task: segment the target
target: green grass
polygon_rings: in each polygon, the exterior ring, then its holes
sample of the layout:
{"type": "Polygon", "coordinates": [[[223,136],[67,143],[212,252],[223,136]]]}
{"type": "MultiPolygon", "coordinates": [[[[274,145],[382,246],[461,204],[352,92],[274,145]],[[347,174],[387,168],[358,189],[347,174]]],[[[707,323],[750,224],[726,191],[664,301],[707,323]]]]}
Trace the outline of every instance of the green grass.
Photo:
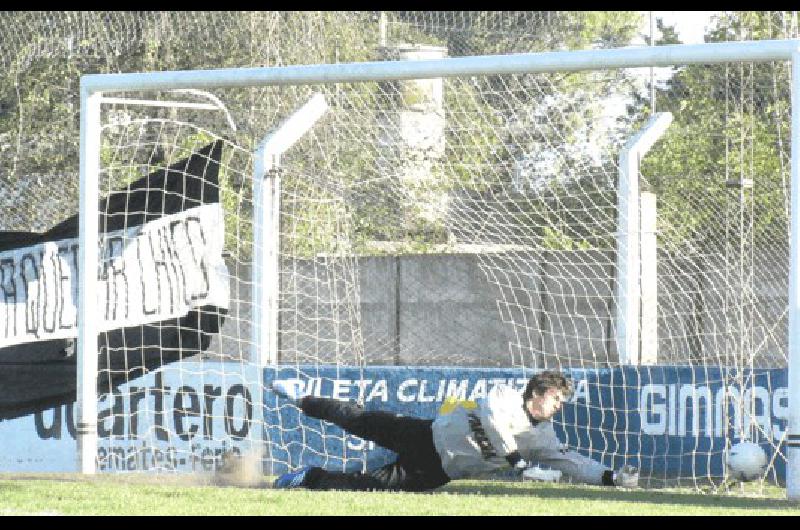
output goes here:
{"type": "Polygon", "coordinates": [[[698,493],[680,490],[614,490],[608,488],[545,483],[486,481],[456,481],[434,492],[421,494],[373,492],[315,492],[303,490],[277,490],[187,483],[185,478],[102,475],[85,479],[72,475],[35,477],[0,474],[0,515],[40,514],[165,515],[654,515],[800,515],[800,505],[785,500],[785,490],[768,487],[760,497],[698,493]]]}

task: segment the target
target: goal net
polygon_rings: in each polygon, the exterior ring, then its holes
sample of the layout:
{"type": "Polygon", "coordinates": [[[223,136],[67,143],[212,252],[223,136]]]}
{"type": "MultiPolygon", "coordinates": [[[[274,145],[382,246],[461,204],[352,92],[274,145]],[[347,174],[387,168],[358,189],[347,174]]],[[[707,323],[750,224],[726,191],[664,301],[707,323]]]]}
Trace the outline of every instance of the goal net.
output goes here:
{"type": "MultiPolygon", "coordinates": [[[[425,75],[413,80],[400,73],[416,61],[484,53],[558,49],[530,38],[508,48],[526,21],[523,16],[403,12],[374,17],[376,57],[399,72],[330,83],[319,77],[267,86],[201,83],[211,95],[131,86],[104,94],[100,106],[99,163],[98,330],[98,470],[214,471],[228,454],[257,454],[267,475],[310,464],[351,471],[374,468],[393,456],[328,424],[307,418],[263,388],[274,379],[292,379],[307,393],[362,402],[365,407],[432,417],[446,398],[475,399],[498,383],[520,387],[539,369],[563,369],[578,383],[575,397],[555,419],[556,432],[567,446],[615,468],[629,463],[640,468],[644,486],[721,484],[727,476],[725,451],[740,440],[755,441],[768,453],[765,482],[785,484],[786,471],[790,191],[790,66],[788,61],[703,63],[552,71],[425,75]],[[324,98],[327,110],[284,150],[268,158],[259,147],[316,94],[324,98]],[[651,117],[669,112],[672,122],[628,174],[620,161],[651,117]],[[621,217],[622,179],[636,179],[638,189],[621,217]],[[620,271],[621,248],[636,248],[635,267],[620,271]],[[622,302],[636,306],[621,335],[622,302]],[[623,291],[622,278],[633,278],[634,290],[623,291]]],[[[40,293],[26,298],[64,320],[59,287],[77,260],[77,209],[64,211],[39,240],[3,246],[3,256],[24,271],[23,255],[40,253],[40,293]]],[[[25,343],[61,340],[68,354],[78,333],[49,331],[57,321],[44,309],[35,309],[40,332],[25,343]]],[[[364,59],[343,54],[317,60],[337,76],[335,63],[364,59]]],[[[55,411],[37,421],[55,425],[55,411]]],[[[572,21],[554,16],[553,28],[572,21]]]]}
{"type": "MultiPolygon", "coordinates": [[[[785,363],[788,247],[785,171],[755,176],[754,151],[775,147],[785,130],[755,131],[756,65],[734,66],[742,85],[736,94],[720,94],[721,106],[699,117],[705,137],[719,142],[724,171],[682,165],[692,154],[679,140],[700,135],[672,100],[677,120],[643,162],[639,218],[654,217],[653,227],[626,234],[641,250],[636,291],[641,301],[638,360],[622,356],[619,337],[620,273],[620,154],[647,114],[610,114],[636,90],[636,78],[621,71],[464,77],[312,86],[328,99],[331,112],[264,177],[280,183],[272,208],[280,208],[275,230],[279,248],[276,377],[296,379],[309,393],[358,399],[373,407],[400,396],[409,401],[439,403],[449,395],[477,398],[486,390],[446,386],[464,375],[457,369],[423,372],[389,370],[381,377],[379,365],[524,368],[522,372],[497,375],[515,384],[536,369],[566,369],[583,385],[559,421],[566,443],[616,467],[626,462],[640,466],[650,481],[680,477],[691,468],[690,479],[704,481],[725,475],[719,455],[736,439],[756,439],[776,450],[783,434],[787,406],[771,368],[785,363]],[[478,305],[468,301],[479,294],[486,298],[478,305]]],[[[231,287],[214,306],[225,310],[228,324],[198,331],[219,338],[219,349],[202,351],[179,333],[186,323],[155,324],[157,359],[164,364],[203,352],[203,365],[177,364],[178,378],[214,369],[211,359],[218,354],[224,374],[237,373],[256,348],[244,327],[258,324],[241,307],[255,302],[244,293],[252,280],[243,271],[254,266],[252,157],[244,149],[213,140],[192,127],[153,119],[108,125],[100,152],[108,195],[121,186],[123,179],[178,164],[178,190],[160,181],[143,185],[165,195],[163,203],[125,188],[126,219],[152,207],[172,224],[167,198],[174,193],[179,201],[212,202],[218,213],[195,233],[184,227],[162,246],[187,245],[189,255],[159,269],[158,256],[142,279],[143,309],[152,285],[154,305],[171,306],[206,284],[231,287]],[[212,248],[201,283],[182,293],[161,286],[178,280],[212,241],[224,242],[229,267],[212,248]],[[200,156],[203,175],[191,175],[192,156],[200,156]]],[[[279,469],[310,461],[349,469],[363,464],[363,456],[338,428],[301,419],[294,408],[266,394],[266,425],[271,464],[279,469]]],[[[216,415],[214,397],[199,382],[177,398],[175,433],[190,424],[198,436],[212,436],[199,419],[216,415]]],[[[300,101],[309,88],[263,88],[263,99],[300,101]]],[[[123,379],[138,376],[129,355],[108,363],[109,379],[124,368],[123,379]]],[[[116,347],[148,360],[123,334],[116,347]]],[[[210,314],[205,302],[191,306],[202,319],[210,314]]],[[[108,283],[124,277],[111,264],[108,283]]],[[[127,417],[158,412],[124,410],[127,417]]],[[[116,256],[107,241],[102,256],[116,256]]],[[[264,270],[261,300],[268,297],[264,270]]],[[[703,66],[725,76],[725,67],[703,66]]],[[[771,152],[779,162],[787,153],[771,152]]]]}

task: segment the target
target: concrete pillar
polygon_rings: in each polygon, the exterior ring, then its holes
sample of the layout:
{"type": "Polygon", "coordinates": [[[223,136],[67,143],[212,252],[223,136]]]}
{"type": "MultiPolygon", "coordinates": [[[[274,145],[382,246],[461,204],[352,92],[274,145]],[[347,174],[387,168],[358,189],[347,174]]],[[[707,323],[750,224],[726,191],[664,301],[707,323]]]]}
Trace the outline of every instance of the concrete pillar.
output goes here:
{"type": "MultiPolygon", "coordinates": [[[[447,196],[436,187],[437,181],[432,169],[444,157],[445,145],[444,86],[442,78],[406,80],[381,83],[381,91],[389,104],[378,116],[380,128],[378,167],[382,176],[396,180],[401,191],[404,223],[410,227],[420,219],[430,222],[441,220],[446,212],[447,196]]],[[[422,45],[399,44],[381,49],[385,59],[402,61],[439,59],[447,56],[447,48],[422,45]]]]}

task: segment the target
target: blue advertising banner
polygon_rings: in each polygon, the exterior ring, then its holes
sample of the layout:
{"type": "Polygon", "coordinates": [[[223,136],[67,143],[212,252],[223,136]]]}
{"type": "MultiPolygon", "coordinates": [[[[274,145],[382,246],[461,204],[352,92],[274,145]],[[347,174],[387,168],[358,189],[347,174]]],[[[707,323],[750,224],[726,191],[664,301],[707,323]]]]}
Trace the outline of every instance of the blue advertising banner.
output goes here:
{"type": "MultiPolygon", "coordinates": [[[[167,469],[196,472],[213,470],[220,455],[229,450],[243,452],[267,439],[273,465],[265,471],[277,473],[303,465],[318,465],[335,470],[360,471],[381,466],[395,458],[391,452],[347,434],[334,425],[303,416],[298,410],[266,389],[263,396],[264,425],[259,420],[259,374],[263,374],[265,387],[274,379],[293,379],[311,394],[345,400],[358,400],[369,410],[382,410],[431,419],[448,396],[469,400],[484,397],[494,385],[503,384],[521,391],[534,371],[519,369],[440,367],[338,367],[309,366],[268,368],[207,362],[203,363],[180,363],[138,378],[112,395],[103,396],[98,403],[99,421],[98,467],[99,471],[167,469]]],[[[607,369],[566,369],[575,382],[576,393],[553,420],[556,433],[567,446],[616,469],[626,463],[640,467],[644,476],[665,478],[723,476],[725,441],[754,435],[769,457],[774,480],[785,481],[784,439],[788,415],[787,369],[757,370],[740,375],[733,371],[701,367],[654,366],[607,369]]],[[[4,471],[74,471],[76,446],[72,405],[66,405],[0,423],[0,468],[4,471]]]]}
{"type": "MultiPolygon", "coordinates": [[[[113,393],[101,395],[98,401],[98,431],[97,470],[101,472],[146,471],[210,472],[214,470],[223,454],[230,451],[241,454],[261,445],[263,433],[257,417],[260,413],[259,398],[261,368],[254,365],[206,361],[175,363],[149,373],[115,389],[113,393]]],[[[8,472],[78,472],[74,402],[15,419],[0,422],[0,470],[8,472]]]]}
{"type": "MultiPolygon", "coordinates": [[[[766,451],[778,480],[782,482],[785,476],[785,458],[780,451],[788,420],[787,369],[749,370],[739,387],[735,371],[710,367],[654,366],[565,370],[575,381],[576,393],[554,420],[554,426],[562,443],[613,468],[626,464],[637,465],[645,476],[669,478],[684,476],[723,476],[725,435],[734,441],[753,435],[766,451]]],[[[447,396],[469,399],[483,398],[493,385],[502,384],[522,390],[534,371],[519,369],[439,367],[300,367],[265,369],[265,385],[276,379],[293,380],[311,395],[362,402],[367,410],[384,410],[432,419],[447,396]]],[[[379,467],[393,458],[393,453],[347,434],[337,427],[302,415],[298,410],[265,390],[265,421],[276,474],[301,465],[318,465],[335,470],[358,471],[379,467]]]]}

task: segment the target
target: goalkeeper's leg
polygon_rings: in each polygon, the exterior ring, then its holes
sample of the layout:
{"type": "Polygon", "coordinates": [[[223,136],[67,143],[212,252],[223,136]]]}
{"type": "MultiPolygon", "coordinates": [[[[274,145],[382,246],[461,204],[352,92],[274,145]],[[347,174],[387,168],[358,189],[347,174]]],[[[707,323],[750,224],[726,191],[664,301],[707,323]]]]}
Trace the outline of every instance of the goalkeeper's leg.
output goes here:
{"type": "Polygon", "coordinates": [[[398,461],[366,474],[356,473],[331,472],[317,467],[311,468],[307,471],[302,487],[315,490],[358,490],[362,491],[375,490],[402,491],[418,492],[434,489],[449,482],[449,478],[437,469],[426,470],[412,468],[398,461]]]}
{"type": "Polygon", "coordinates": [[[302,411],[309,416],[331,422],[352,434],[400,454],[430,453],[433,448],[432,435],[430,429],[431,420],[409,417],[385,411],[366,411],[358,404],[311,396],[306,396],[300,400],[299,405],[302,411]]]}
{"type": "Polygon", "coordinates": [[[303,487],[312,489],[424,491],[442,486],[450,480],[441,468],[441,461],[434,444],[430,420],[404,416],[384,411],[366,411],[356,404],[311,396],[301,399],[299,404],[304,413],[310,416],[334,423],[352,434],[374,442],[398,454],[397,461],[367,474],[332,472],[319,468],[310,468],[303,480],[303,487]]]}

